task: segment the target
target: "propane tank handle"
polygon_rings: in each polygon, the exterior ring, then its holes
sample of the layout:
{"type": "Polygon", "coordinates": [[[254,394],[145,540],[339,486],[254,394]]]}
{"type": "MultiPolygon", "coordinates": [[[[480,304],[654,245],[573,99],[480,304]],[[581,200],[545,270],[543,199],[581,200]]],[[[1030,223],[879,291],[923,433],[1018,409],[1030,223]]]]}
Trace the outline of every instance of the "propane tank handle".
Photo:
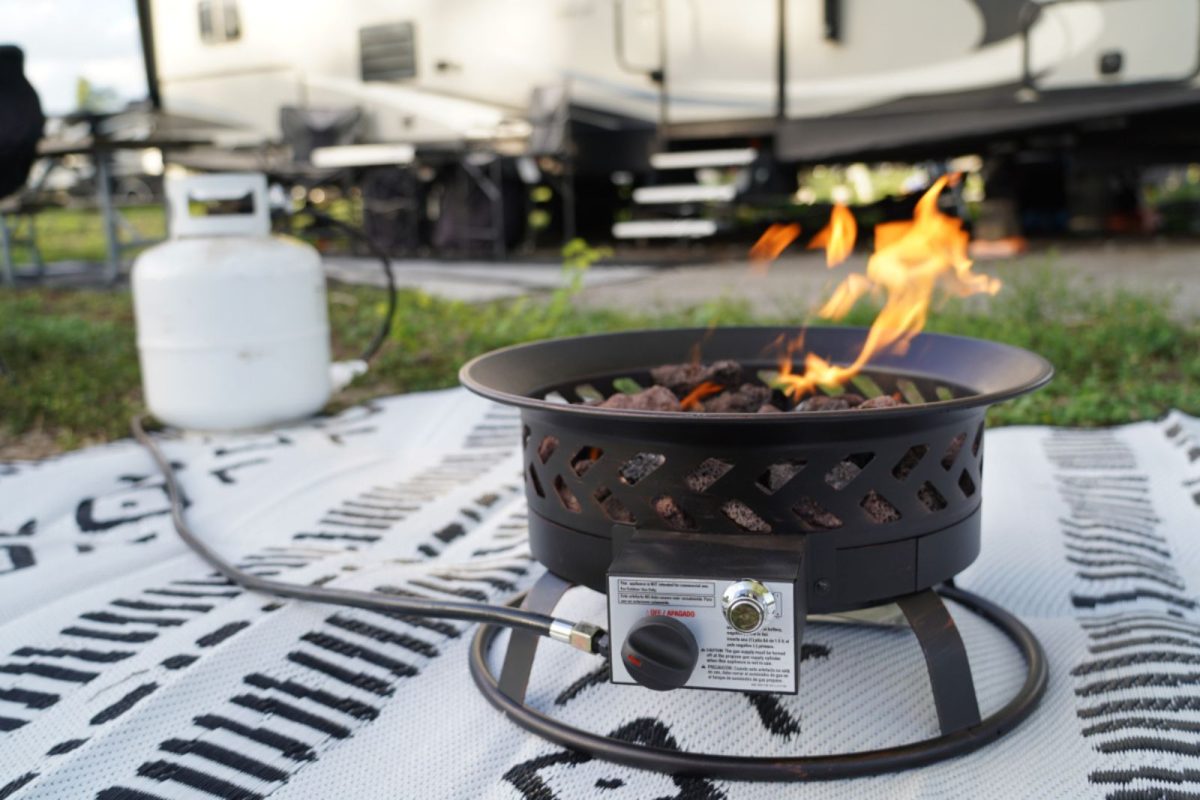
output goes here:
{"type": "Polygon", "coordinates": [[[168,199],[170,234],[174,238],[228,236],[268,236],[270,232],[270,219],[266,177],[260,173],[223,173],[166,179],[165,190],[168,199]],[[253,207],[247,213],[192,215],[189,205],[191,201],[209,202],[223,200],[238,200],[249,196],[253,207]]]}

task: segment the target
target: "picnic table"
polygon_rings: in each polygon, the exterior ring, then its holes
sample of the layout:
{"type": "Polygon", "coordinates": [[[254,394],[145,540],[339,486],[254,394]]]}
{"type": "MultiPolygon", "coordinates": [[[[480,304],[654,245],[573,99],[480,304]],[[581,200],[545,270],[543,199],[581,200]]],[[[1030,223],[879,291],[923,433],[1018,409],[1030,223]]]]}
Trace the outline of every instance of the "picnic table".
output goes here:
{"type": "Polygon", "coordinates": [[[96,206],[100,212],[105,245],[105,256],[102,264],[105,283],[113,284],[119,279],[123,252],[132,247],[143,246],[152,242],[141,237],[123,218],[114,201],[113,192],[113,155],[120,150],[157,149],[165,153],[175,150],[188,149],[204,142],[196,139],[154,135],[136,138],[115,138],[105,133],[103,123],[114,115],[83,113],[67,116],[67,122],[83,122],[88,125],[89,135],[77,141],[41,141],[37,152],[42,158],[56,159],[71,155],[87,156],[95,166],[95,194],[96,206]],[[119,233],[121,228],[134,231],[133,242],[122,242],[119,233]]]}

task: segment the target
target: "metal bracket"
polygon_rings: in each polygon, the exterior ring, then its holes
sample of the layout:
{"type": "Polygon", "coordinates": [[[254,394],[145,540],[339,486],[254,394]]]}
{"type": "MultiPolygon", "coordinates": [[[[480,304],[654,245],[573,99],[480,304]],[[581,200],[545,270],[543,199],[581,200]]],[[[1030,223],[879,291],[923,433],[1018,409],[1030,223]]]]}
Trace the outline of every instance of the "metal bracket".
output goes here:
{"type": "MultiPolygon", "coordinates": [[[[499,690],[517,703],[523,703],[538,645],[543,637],[530,631],[514,629],[511,633],[498,683],[499,690]]],[[[550,615],[567,590],[574,585],[547,571],[538,580],[529,592],[522,605],[523,609],[550,615]]]]}
{"type": "Polygon", "coordinates": [[[929,675],[933,697],[941,731],[945,735],[980,724],[981,718],[975,689],[966,650],[958,630],[941,597],[931,589],[900,598],[896,602],[907,619],[923,651],[929,675]]]}

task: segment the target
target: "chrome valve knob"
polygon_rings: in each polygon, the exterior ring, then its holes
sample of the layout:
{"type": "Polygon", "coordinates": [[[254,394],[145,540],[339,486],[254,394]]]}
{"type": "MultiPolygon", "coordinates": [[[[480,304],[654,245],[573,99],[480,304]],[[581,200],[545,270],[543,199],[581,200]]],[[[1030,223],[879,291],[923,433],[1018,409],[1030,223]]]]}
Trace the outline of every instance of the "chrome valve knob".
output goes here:
{"type": "Polygon", "coordinates": [[[768,616],[772,614],[776,600],[774,596],[763,583],[754,579],[743,579],[731,584],[726,588],[722,596],[722,606],[725,617],[732,628],[741,633],[753,633],[762,628],[768,616]]]}

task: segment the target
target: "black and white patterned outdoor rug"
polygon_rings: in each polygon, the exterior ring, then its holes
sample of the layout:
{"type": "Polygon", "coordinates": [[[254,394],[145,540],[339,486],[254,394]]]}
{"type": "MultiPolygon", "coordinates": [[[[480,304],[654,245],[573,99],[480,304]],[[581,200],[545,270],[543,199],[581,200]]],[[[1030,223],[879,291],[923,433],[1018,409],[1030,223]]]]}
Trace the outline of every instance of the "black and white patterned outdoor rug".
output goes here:
{"type": "MultiPolygon", "coordinates": [[[[784,786],[678,779],[618,767],[557,748],[516,728],[478,696],[467,671],[468,625],[283,601],[240,591],[212,573],[177,540],[170,526],[162,482],[143,450],[129,440],[33,464],[0,464],[0,798],[196,799],[229,798],[485,798],[489,800],[819,798],[1200,798],[1200,422],[1176,413],[1161,421],[1093,431],[1017,427],[988,432],[983,554],[959,582],[1019,614],[1045,644],[1051,667],[1050,690],[1031,720],[977,754],[907,773],[848,782],[784,786]]],[[[163,445],[179,471],[194,528],[241,567],[281,579],[495,603],[530,585],[542,569],[527,554],[517,414],[456,390],[394,398],[308,424],[253,436],[168,437],[163,445]]],[[[807,632],[800,694],[789,698],[701,692],[658,693],[605,683],[602,660],[560,647],[541,648],[530,701],[567,722],[638,742],[694,751],[771,755],[816,754],[883,747],[935,735],[937,726],[920,651],[908,631],[813,625],[807,632]]],[[[956,607],[985,714],[1005,702],[1024,676],[1019,658],[1003,637],[956,607]]],[[[565,617],[604,620],[602,597],[575,588],[559,608],[565,617]]]]}

